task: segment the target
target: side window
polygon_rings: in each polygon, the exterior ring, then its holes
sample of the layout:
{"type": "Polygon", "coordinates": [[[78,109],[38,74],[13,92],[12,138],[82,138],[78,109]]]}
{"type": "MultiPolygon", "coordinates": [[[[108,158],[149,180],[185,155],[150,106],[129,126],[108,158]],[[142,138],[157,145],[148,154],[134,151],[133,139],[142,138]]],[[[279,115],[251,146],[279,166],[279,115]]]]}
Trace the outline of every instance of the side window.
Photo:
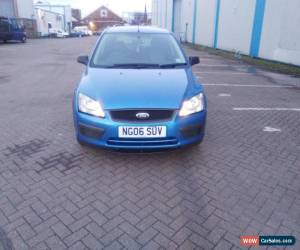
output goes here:
{"type": "Polygon", "coordinates": [[[26,22],[22,20],[18,20],[17,23],[18,23],[18,27],[21,29],[26,27],[31,28],[33,28],[29,26],[31,25],[28,25],[32,22],[27,22],[26,24],[26,22]]]}
{"type": "Polygon", "coordinates": [[[12,29],[16,30],[19,29],[20,29],[21,25],[19,23],[16,19],[11,19],[10,22],[12,29]]]}
{"type": "Polygon", "coordinates": [[[0,19],[0,32],[9,32],[9,25],[8,20],[4,19],[0,19]]]}

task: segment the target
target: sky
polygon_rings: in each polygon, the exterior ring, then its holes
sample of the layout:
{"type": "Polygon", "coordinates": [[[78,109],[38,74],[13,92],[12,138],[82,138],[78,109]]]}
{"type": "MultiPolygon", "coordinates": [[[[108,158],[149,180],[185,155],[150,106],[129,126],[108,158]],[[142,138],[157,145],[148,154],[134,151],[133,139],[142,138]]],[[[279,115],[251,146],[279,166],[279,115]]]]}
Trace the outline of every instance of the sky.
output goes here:
{"type": "MultiPolygon", "coordinates": [[[[78,8],[82,10],[82,14],[84,17],[102,5],[105,5],[117,14],[121,16],[123,12],[138,11],[144,11],[145,5],[146,3],[147,5],[147,9],[150,13],[151,9],[151,6],[152,0],[40,0],[41,1],[45,2],[49,2],[52,4],[66,4],[70,5],[74,8],[78,8]]],[[[35,0],[36,3],[38,0],[35,0]]]]}

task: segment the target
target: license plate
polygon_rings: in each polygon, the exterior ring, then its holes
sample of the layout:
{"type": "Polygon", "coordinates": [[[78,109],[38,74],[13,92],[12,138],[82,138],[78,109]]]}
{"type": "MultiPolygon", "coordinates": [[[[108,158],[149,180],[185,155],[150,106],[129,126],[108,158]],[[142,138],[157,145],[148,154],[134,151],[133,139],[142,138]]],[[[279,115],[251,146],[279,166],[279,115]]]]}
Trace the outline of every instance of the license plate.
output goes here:
{"type": "Polygon", "coordinates": [[[141,127],[135,126],[134,127],[128,126],[120,126],[118,129],[118,133],[120,138],[161,138],[166,137],[166,126],[145,126],[141,127]]]}

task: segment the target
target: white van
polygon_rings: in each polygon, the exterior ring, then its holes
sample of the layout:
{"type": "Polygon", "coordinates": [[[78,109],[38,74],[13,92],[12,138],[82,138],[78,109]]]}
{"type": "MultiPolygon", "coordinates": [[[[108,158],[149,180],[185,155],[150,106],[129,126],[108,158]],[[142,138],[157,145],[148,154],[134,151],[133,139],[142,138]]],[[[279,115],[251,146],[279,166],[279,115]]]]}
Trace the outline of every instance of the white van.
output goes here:
{"type": "Polygon", "coordinates": [[[69,33],[64,31],[65,30],[59,29],[50,28],[49,31],[49,36],[51,37],[64,38],[69,37],[69,33]]]}

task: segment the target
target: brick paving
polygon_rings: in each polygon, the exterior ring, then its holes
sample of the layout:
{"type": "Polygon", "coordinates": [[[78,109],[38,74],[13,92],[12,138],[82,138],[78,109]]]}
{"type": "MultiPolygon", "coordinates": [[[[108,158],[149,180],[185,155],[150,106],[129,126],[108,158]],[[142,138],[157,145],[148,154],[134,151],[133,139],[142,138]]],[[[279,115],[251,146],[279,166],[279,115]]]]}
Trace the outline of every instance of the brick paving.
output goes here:
{"type": "MultiPolygon", "coordinates": [[[[282,235],[291,234],[300,240],[300,112],[284,111],[234,111],[234,107],[271,107],[300,108],[300,79],[268,73],[239,62],[188,49],[188,54],[200,54],[202,63],[193,69],[205,85],[209,109],[206,138],[202,145],[180,150],[149,154],[116,152],[79,146],[74,137],[71,103],[73,92],[83,70],[76,62],[78,54],[86,54],[95,42],[95,38],[57,40],[32,40],[25,44],[0,44],[0,105],[1,109],[0,126],[0,225],[1,239],[9,239],[3,246],[9,247],[12,243],[15,249],[214,249],[240,249],[239,236],[244,235],[282,235]],[[209,85],[209,84],[270,85],[274,87],[242,87],[209,85]],[[268,133],[262,130],[267,126],[279,128],[281,132],[268,133]]],[[[287,249],[299,249],[299,244],[287,249]]]]}

